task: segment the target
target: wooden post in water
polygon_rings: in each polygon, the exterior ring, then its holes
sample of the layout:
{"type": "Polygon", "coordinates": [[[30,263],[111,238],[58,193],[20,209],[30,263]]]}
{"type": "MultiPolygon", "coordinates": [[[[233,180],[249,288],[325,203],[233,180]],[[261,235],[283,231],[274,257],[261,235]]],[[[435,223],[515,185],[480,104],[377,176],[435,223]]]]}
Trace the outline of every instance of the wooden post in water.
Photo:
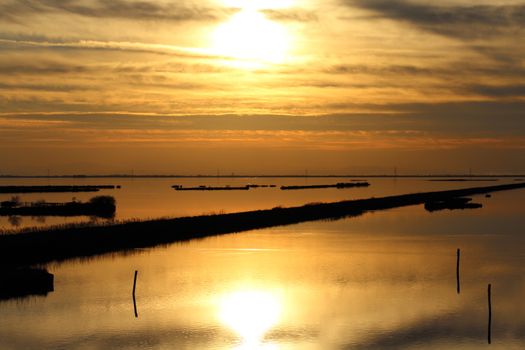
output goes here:
{"type": "Polygon", "coordinates": [[[135,294],[136,288],[136,284],[138,272],[139,271],[135,270],[134,277],[133,288],[132,292],[132,296],[133,300],[134,308],[135,317],[138,318],[138,314],[137,310],[135,294]]]}
{"type": "Polygon", "coordinates": [[[457,260],[456,271],[457,289],[457,294],[460,294],[460,250],[458,247],[457,252],[457,260]]]}
{"type": "Polygon", "coordinates": [[[488,344],[491,344],[491,327],[492,323],[491,296],[491,284],[488,284],[488,344]]]}

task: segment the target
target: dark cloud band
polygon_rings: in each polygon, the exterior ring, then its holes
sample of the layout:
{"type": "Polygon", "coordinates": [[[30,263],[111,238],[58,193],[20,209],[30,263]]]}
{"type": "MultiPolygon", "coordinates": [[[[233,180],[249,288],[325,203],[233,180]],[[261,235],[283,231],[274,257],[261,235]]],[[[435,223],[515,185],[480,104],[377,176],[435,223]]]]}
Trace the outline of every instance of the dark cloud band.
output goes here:
{"type": "Polygon", "coordinates": [[[477,38],[519,31],[523,31],[525,20],[525,5],[482,5],[466,6],[462,5],[450,6],[433,5],[399,0],[343,0],[346,5],[355,6],[372,11],[381,17],[407,22],[425,30],[450,37],[468,39],[477,38]]]}

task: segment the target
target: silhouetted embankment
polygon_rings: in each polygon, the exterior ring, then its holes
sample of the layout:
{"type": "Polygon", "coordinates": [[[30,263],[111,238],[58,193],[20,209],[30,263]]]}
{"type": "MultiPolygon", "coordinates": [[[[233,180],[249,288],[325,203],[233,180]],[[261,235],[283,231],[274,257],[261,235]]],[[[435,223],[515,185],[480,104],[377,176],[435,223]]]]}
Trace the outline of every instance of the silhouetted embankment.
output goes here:
{"type": "Polygon", "coordinates": [[[60,186],[49,185],[45,186],[0,186],[0,193],[17,193],[15,194],[24,193],[47,193],[70,192],[97,192],[102,189],[111,189],[120,188],[120,186],[108,185],[90,185],[82,186],[72,185],[60,186]]]}
{"type": "Polygon", "coordinates": [[[447,209],[448,210],[476,209],[484,207],[479,203],[471,203],[472,198],[464,198],[458,197],[460,198],[450,198],[442,200],[430,201],[425,202],[424,207],[428,212],[438,211],[447,209]]]}
{"type": "Polygon", "coordinates": [[[263,185],[253,184],[249,184],[244,186],[205,186],[203,185],[195,187],[184,187],[181,185],[173,185],[172,188],[178,191],[220,191],[243,190],[248,190],[252,188],[263,188],[276,187],[276,185],[263,185]]]}
{"type": "Polygon", "coordinates": [[[367,187],[371,185],[367,182],[354,182],[350,183],[341,183],[326,185],[314,185],[292,186],[281,186],[281,190],[292,190],[313,189],[318,189],[333,188],[342,189],[360,187],[367,187]]]}
{"type": "Polygon", "coordinates": [[[506,190],[525,188],[525,183],[514,183],[503,185],[400,195],[376,198],[304,205],[299,207],[277,208],[236,213],[140,221],[106,225],[42,230],[17,234],[0,236],[0,264],[34,264],[133,249],[216,235],[324,219],[332,219],[361,214],[366,211],[388,209],[398,207],[421,204],[431,201],[436,201],[506,190]]]}
{"type": "Polygon", "coordinates": [[[65,216],[95,216],[105,218],[110,218],[114,217],[116,209],[116,203],[114,198],[110,196],[97,196],[92,198],[87,202],[77,202],[77,201],[61,203],[50,203],[42,201],[27,203],[18,203],[15,201],[5,201],[0,203],[0,216],[65,216]]]}
{"type": "Polygon", "coordinates": [[[0,300],[6,300],[31,296],[45,296],[54,290],[54,275],[43,269],[37,268],[12,268],[2,267],[0,270],[0,276],[1,280],[0,287],[0,300]]]}
{"type": "Polygon", "coordinates": [[[444,179],[431,179],[427,181],[434,182],[495,182],[500,180],[498,179],[492,178],[488,179],[472,178],[448,178],[444,179]]]}

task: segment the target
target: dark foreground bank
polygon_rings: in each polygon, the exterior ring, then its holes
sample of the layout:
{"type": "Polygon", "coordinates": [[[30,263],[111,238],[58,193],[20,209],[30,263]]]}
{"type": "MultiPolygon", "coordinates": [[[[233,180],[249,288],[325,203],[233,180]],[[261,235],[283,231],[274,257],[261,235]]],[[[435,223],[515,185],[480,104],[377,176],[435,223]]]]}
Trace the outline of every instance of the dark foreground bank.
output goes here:
{"type": "Polygon", "coordinates": [[[437,201],[498,191],[525,188],[525,183],[514,183],[512,184],[400,195],[377,198],[305,205],[298,207],[261,210],[236,213],[130,222],[117,224],[42,230],[11,235],[0,236],[0,265],[21,265],[40,264],[74,258],[127,250],[216,235],[324,219],[333,219],[361,214],[367,211],[388,209],[397,207],[421,204],[431,201],[437,201]]]}

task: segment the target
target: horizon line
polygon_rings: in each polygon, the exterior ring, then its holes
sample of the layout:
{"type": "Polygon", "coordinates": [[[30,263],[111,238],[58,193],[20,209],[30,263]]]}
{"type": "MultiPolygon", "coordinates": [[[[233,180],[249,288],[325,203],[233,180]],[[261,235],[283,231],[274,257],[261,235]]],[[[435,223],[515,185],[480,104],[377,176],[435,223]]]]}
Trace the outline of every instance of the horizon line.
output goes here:
{"type": "Polygon", "coordinates": [[[419,174],[415,173],[413,174],[233,174],[227,175],[195,174],[186,175],[178,174],[90,174],[73,174],[51,175],[31,175],[9,174],[0,174],[0,178],[258,178],[326,178],[360,177],[383,178],[418,178],[437,177],[450,178],[454,177],[469,178],[478,178],[517,177],[525,177],[525,174],[477,174],[453,173],[419,174]]]}

